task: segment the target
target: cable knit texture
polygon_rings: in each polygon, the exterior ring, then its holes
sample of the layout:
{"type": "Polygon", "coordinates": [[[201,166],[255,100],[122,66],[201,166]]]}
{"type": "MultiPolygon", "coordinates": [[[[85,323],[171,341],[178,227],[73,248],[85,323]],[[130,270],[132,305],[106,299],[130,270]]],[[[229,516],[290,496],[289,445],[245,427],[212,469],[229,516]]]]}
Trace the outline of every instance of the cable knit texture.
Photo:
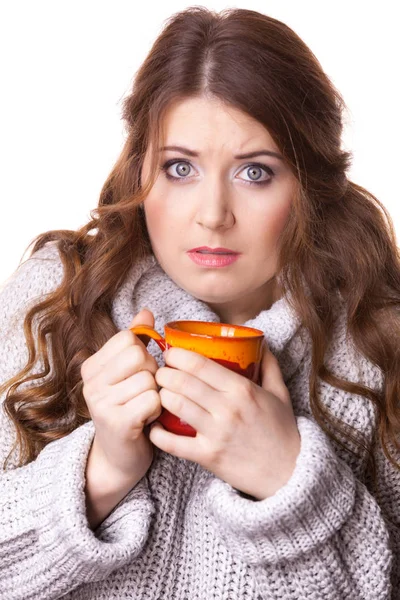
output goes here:
{"type": "MultiPolygon", "coordinates": [[[[254,501],[195,463],[178,458],[156,449],[153,464],[144,478],[131,490],[94,532],[88,525],[85,508],[85,467],[95,428],[90,421],[69,435],[46,446],[34,462],[17,469],[15,452],[7,470],[0,471],[0,600],[47,600],[59,598],[74,600],[140,599],[145,600],[281,600],[392,600],[400,598],[399,570],[400,472],[389,463],[378,443],[376,450],[380,499],[373,497],[364,461],[330,440],[312,418],[309,401],[310,338],[284,296],[245,324],[263,330],[271,352],[276,356],[293,403],[301,439],[301,449],[291,479],[269,499],[254,501]]],[[[0,382],[6,381],[27,363],[28,354],[22,324],[27,309],[60,285],[64,270],[55,243],[50,243],[21,265],[0,291],[0,382]]],[[[177,319],[220,321],[211,309],[172,282],[152,255],[132,267],[114,298],[111,315],[118,329],[127,329],[134,315],[145,306],[154,312],[156,329],[162,333],[166,322],[177,319]]],[[[358,353],[347,335],[345,305],[338,294],[334,337],[327,356],[327,363],[338,376],[382,390],[383,373],[358,353]]],[[[370,401],[363,397],[349,394],[320,381],[323,403],[338,417],[363,432],[372,445],[376,437],[376,416],[370,401]]],[[[15,432],[3,409],[0,413],[0,460],[2,465],[15,440],[15,432]]],[[[165,365],[161,351],[153,340],[147,345],[160,367],[165,365]]]]}

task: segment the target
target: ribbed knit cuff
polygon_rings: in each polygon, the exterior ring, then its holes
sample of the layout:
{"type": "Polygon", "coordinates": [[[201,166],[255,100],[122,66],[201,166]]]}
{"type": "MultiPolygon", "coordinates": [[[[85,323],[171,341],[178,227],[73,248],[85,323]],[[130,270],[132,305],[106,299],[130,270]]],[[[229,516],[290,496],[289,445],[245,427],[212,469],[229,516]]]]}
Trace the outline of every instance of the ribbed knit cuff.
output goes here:
{"type": "Polygon", "coordinates": [[[150,501],[151,515],[154,511],[153,505],[150,499],[150,488],[149,490],[147,475],[145,475],[136,485],[120,502],[114,509],[107,518],[102,521],[94,531],[95,536],[101,541],[110,543],[118,542],[124,539],[127,527],[133,527],[137,530],[137,523],[138,515],[137,510],[139,501],[143,506],[147,506],[150,501]]]}
{"type": "MultiPolygon", "coordinates": [[[[87,458],[94,435],[94,427],[92,422],[88,422],[67,436],[46,446],[36,461],[35,470],[35,477],[32,483],[32,495],[34,507],[34,519],[44,560],[50,560],[47,569],[56,570],[58,583],[64,576],[68,578],[73,573],[75,578],[83,582],[103,580],[112,572],[137,556],[145,543],[154,508],[144,478],[129,494],[129,509],[126,502],[122,502],[94,533],[90,528],[86,517],[85,474],[87,458]]],[[[46,577],[52,579],[51,575],[47,572],[46,577]]]]}
{"type": "Polygon", "coordinates": [[[355,497],[355,478],[350,468],[337,457],[326,435],[315,422],[305,417],[297,417],[297,424],[301,439],[301,447],[295,468],[289,481],[271,497],[260,501],[253,501],[240,496],[239,492],[217,477],[211,480],[207,492],[208,507],[218,533],[232,553],[251,565],[273,564],[281,561],[294,559],[312,550],[323,543],[340,529],[352,511],[355,497]]]}

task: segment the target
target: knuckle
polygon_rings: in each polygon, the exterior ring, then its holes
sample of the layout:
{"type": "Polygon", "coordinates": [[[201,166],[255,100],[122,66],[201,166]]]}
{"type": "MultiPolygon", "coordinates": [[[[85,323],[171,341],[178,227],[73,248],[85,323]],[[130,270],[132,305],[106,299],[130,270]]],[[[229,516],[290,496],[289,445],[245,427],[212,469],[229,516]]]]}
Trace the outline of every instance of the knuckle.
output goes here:
{"type": "Polygon", "coordinates": [[[204,368],[207,362],[207,358],[204,356],[199,354],[195,356],[191,356],[189,359],[189,365],[188,365],[190,372],[194,374],[195,375],[199,374],[204,368]]]}
{"type": "Polygon", "coordinates": [[[249,399],[254,399],[255,397],[255,390],[254,383],[250,380],[245,377],[242,377],[242,380],[240,384],[240,396],[249,399]]]}
{"type": "Polygon", "coordinates": [[[93,393],[93,385],[90,380],[88,381],[84,381],[82,388],[82,393],[86,401],[89,402],[91,401],[94,394],[93,393]]]}
{"type": "Polygon", "coordinates": [[[242,411],[240,407],[234,404],[230,407],[229,413],[228,420],[227,418],[228,423],[235,424],[242,420],[242,411]]]}
{"type": "Polygon", "coordinates": [[[155,376],[159,368],[158,364],[155,358],[150,354],[146,350],[147,354],[147,357],[148,361],[149,371],[155,376]]]}
{"type": "Polygon", "coordinates": [[[152,391],[156,391],[157,389],[157,385],[153,375],[150,371],[146,370],[142,371],[143,383],[148,390],[152,391]]]}
{"type": "Polygon", "coordinates": [[[185,403],[185,401],[184,397],[178,394],[174,394],[171,398],[170,401],[171,407],[173,412],[175,412],[179,415],[182,411],[184,407],[185,403]]]}
{"type": "Polygon", "coordinates": [[[143,362],[144,356],[143,348],[141,346],[135,345],[130,345],[128,349],[129,354],[136,363],[138,363],[143,362]]]}
{"type": "Polygon", "coordinates": [[[133,340],[134,345],[139,345],[139,346],[143,345],[143,342],[140,336],[132,331],[133,330],[127,329],[129,330],[125,330],[130,334],[130,342],[131,344],[133,340]]]}
{"type": "Polygon", "coordinates": [[[116,337],[119,343],[123,346],[128,346],[132,345],[132,342],[135,338],[136,337],[130,329],[125,329],[118,332],[115,337],[116,337]]]}
{"type": "Polygon", "coordinates": [[[242,383],[241,381],[242,389],[242,390],[250,394],[253,390],[253,384],[248,378],[244,377],[242,377],[242,383]]]}
{"type": "Polygon", "coordinates": [[[134,372],[142,371],[146,361],[143,351],[143,349],[138,346],[133,345],[126,349],[125,357],[124,359],[134,370],[134,372]]]}
{"type": "Polygon", "coordinates": [[[155,404],[159,405],[160,403],[160,396],[158,391],[154,389],[152,389],[148,391],[150,398],[155,404]]]}
{"type": "Polygon", "coordinates": [[[158,413],[157,416],[160,414],[162,409],[160,397],[157,391],[155,390],[150,390],[148,393],[150,406],[153,410],[153,413],[158,413]]]}
{"type": "Polygon", "coordinates": [[[216,422],[218,431],[222,431],[223,429],[224,423],[229,419],[230,413],[230,411],[224,406],[218,406],[217,411],[216,409],[214,415],[216,422]]]}
{"type": "Polygon", "coordinates": [[[166,388],[161,388],[158,392],[160,399],[162,403],[167,403],[169,399],[169,395],[168,390],[164,389],[166,388]]]}
{"type": "Polygon", "coordinates": [[[159,393],[160,397],[171,412],[175,414],[179,414],[184,406],[184,397],[178,394],[170,392],[168,389],[162,388],[159,393]]]}
{"type": "Polygon", "coordinates": [[[100,400],[104,398],[105,390],[104,386],[99,385],[98,378],[94,377],[86,381],[85,381],[82,387],[82,392],[87,403],[93,406],[98,404],[100,400]]]}
{"type": "Polygon", "coordinates": [[[157,399],[156,394],[157,394],[156,390],[152,389],[147,389],[142,391],[139,395],[141,404],[145,404],[147,408],[149,406],[150,406],[155,403],[156,403],[157,399]]]}
{"type": "Polygon", "coordinates": [[[177,372],[177,385],[179,385],[180,389],[183,391],[187,390],[190,386],[191,375],[190,377],[190,375],[185,373],[186,372],[177,372]]]}
{"type": "Polygon", "coordinates": [[[81,365],[80,370],[81,379],[84,381],[89,378],[91,369],[90,363],[91,365],[91,357],[90,357],[84,361],[81,365]]]}
{"type": "Polygon", "coordinates": [[[148,370],[151,374],[154,379],[159,368],[159,367],[156,361],[152,355],[148,354],[146,350],[145,351],[145,364],[146,370],[148,370]]]}
{"type": "Polygon", "coordinates": [[[242,414],[240,407],[236,405],[230,404],[229,407],[219,407],[217,412],[215,416],[218,423],[218,428],[220,439],[225,443],[231,438],[232,434],[236,431],[239,424],[243,419],[242,414]]]}
{"type": "Polygon", "coordinates": [[[170,372],[168,376],[169,380],[169,384],[174,390],[179,389],[183,390],[187,389],[188,377],[184,372],[176,370],[172,371],[174,372],[170,372]]]}

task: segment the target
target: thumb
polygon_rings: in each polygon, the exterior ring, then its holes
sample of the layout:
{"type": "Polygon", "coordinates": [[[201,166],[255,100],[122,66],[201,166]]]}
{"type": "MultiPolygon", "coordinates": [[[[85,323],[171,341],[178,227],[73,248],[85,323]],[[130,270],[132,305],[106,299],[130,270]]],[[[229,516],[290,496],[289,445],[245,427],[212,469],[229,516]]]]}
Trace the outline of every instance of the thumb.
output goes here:
{"type": "MultiPolygon", "coordinates": [[[[128,327],[129,329],[136,326],[141,325],[147,325],[154,328],[155,321],[154,316],[150,309],[142,308],[135,316],[128,327]]],[[[144,343],[146,347],[151,339],[149,336],[142,334],[134,334],[144,343]]]]}
{"type": "Polygon", "coordinates": [[[154,316],[150,309],[146,308],[142,308],[135,316],[132,320],[129,326],[129,328],[139,325],[150,325],[148,326],[154,327],[155,319],[154,321],[154,316]]]}

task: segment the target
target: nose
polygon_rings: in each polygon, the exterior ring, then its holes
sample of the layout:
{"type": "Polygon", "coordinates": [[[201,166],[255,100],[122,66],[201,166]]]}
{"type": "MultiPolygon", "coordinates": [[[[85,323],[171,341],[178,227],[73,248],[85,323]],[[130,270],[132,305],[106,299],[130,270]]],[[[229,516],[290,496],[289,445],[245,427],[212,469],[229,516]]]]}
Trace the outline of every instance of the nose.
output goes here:
{"type": "Polygon", "coordinates": [[[221,182],[215,181],[212,183],[208,182],[203,190],[202,190],[196,217],[196,223],[208,229],[226,229],[232,227],[236,220],[232,211],[229,193],[221,182]]]}

